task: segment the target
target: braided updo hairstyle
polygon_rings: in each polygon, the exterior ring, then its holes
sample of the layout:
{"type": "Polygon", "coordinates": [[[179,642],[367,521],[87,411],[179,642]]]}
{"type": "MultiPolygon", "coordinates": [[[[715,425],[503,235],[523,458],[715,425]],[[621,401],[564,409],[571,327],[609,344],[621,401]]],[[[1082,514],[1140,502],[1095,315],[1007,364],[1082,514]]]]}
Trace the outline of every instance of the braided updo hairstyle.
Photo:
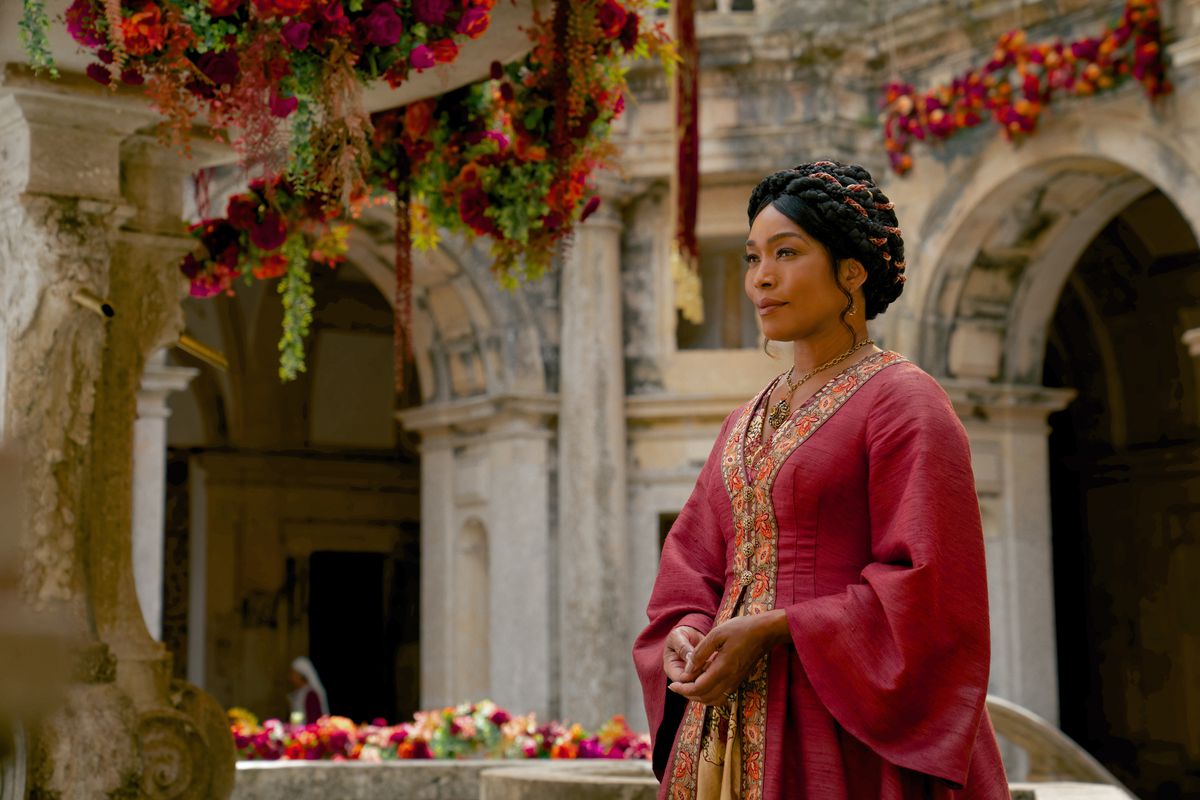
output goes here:
{"type": "MultiPolygon", "coordinates": [[[[861,166],[830,161],[818,161],[775,173],[763,179],[751,193],[748,208],[750,225],[769,203],[822,245],[830,255],[837,281],[837,265],[846,258],[859,260],[868,274],[863,286],[866,319],[871,320],[900,296],[905,280],[904,246],[893,205],[875,184],[869,172],[861,166]]],[[[838,281],[838,285],[847,298],[848,304],[842,320],[851,307],[852,296],[838,281]]]]}

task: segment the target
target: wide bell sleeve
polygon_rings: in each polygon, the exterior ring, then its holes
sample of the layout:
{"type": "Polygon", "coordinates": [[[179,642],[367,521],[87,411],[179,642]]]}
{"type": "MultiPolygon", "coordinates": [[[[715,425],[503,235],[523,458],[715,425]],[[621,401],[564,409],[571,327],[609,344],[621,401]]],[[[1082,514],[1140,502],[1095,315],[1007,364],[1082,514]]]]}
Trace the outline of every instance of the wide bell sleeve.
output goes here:
{"type": "Polygon", "coordinates": [[[959,789],[966,781],[973,748],[984,712],[989,670],[988,602],[981,523],[966,434],[942,388],[925,372],[899,369],[877,395],[867,419],[866,436],[872,562],[861,571],[860,580],[839,593],[808,600],[786,608],[792,640],[809,681],[826,708],[844,729],[892,764],[939,778],[959,789]]]}
{"type": "Polygon", "coordinates": [[[722,530],[717,506],[722,500],[728,505],[720,470],[721,454],[733,415],[725,422],[690,496],[666,537],[656,578],[647,609],[649,623],[637,638],[633,648],[633,657],[642,688],[653,748],[653,763],[656,775],[661,779],[686,702],[681,696],[667,690],[668,681],[663,667],[663,654],[666,637],[678,626],[689,626],[706,635],[712,627],[724,589],[726,565],[726,537],[722,530]]]}

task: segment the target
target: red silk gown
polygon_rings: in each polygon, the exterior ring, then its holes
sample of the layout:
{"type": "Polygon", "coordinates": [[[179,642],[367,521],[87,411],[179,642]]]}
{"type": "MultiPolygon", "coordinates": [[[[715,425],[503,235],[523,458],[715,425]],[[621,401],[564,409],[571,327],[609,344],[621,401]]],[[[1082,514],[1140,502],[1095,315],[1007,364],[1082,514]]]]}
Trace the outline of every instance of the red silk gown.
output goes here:
{"type": "Polygon", "coordinates": [[[644,692],[662,798],[693,799],[708,709],[668,691],[662,663],[663,644],[671,629],[684,624],[705,633],[732,615],[786,609],[792,643],[773,648],[738,689],[735,708],[740,734],[740,796],[746,800],[924,800],[1008,800],[1007,781],[985,705],[989,666],[989,628],[983,540],[967,439],[944,391],[931,377],[894,352],[872,354],[843,371],[793,413],[747,470],[745,441],[751,417],[770,388],[728,416],[691,496],[667,537],[648,609],[649,624],[635,642],[634,657],[644,692]]]}

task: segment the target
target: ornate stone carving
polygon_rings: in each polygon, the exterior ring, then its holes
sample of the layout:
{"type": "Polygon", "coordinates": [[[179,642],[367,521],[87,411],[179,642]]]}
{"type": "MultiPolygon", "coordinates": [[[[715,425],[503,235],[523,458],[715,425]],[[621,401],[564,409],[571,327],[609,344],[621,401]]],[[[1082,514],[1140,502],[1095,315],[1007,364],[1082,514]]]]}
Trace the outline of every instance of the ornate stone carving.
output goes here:
{"type": "Polygon", "coordinates": [[[140,715],[138,736],[141,744],[143,770],[142,775],[142,790],[145,797],[166,800],[202,800],[209,797],[209,757],[207,743],[188,714],[173,710],[157,709],[140,715]]]}

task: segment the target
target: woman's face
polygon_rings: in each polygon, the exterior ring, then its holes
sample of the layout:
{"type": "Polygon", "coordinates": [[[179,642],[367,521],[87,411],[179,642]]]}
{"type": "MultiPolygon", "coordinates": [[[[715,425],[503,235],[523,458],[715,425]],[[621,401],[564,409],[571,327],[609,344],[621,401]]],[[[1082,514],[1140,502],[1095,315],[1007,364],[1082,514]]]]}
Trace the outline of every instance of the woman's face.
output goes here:
{"type": "Polygon", "coordinates": [[[289,669],[289,682],[294,689],[300,689],[307,685],[307,680],[299,672],[294,669],[289,669]]]}
{"type": "Polygon", "coordinates": [[[838,288],[827,250],[789,218],[772,205],[768,205],[758,215],[752,224],[746,247],[745,291],[757,308],[763,334],[772,341],[796,341],[821,333],[830,326],[841,326],[841,314],[848,304],[847,296],[838,288]]]}

